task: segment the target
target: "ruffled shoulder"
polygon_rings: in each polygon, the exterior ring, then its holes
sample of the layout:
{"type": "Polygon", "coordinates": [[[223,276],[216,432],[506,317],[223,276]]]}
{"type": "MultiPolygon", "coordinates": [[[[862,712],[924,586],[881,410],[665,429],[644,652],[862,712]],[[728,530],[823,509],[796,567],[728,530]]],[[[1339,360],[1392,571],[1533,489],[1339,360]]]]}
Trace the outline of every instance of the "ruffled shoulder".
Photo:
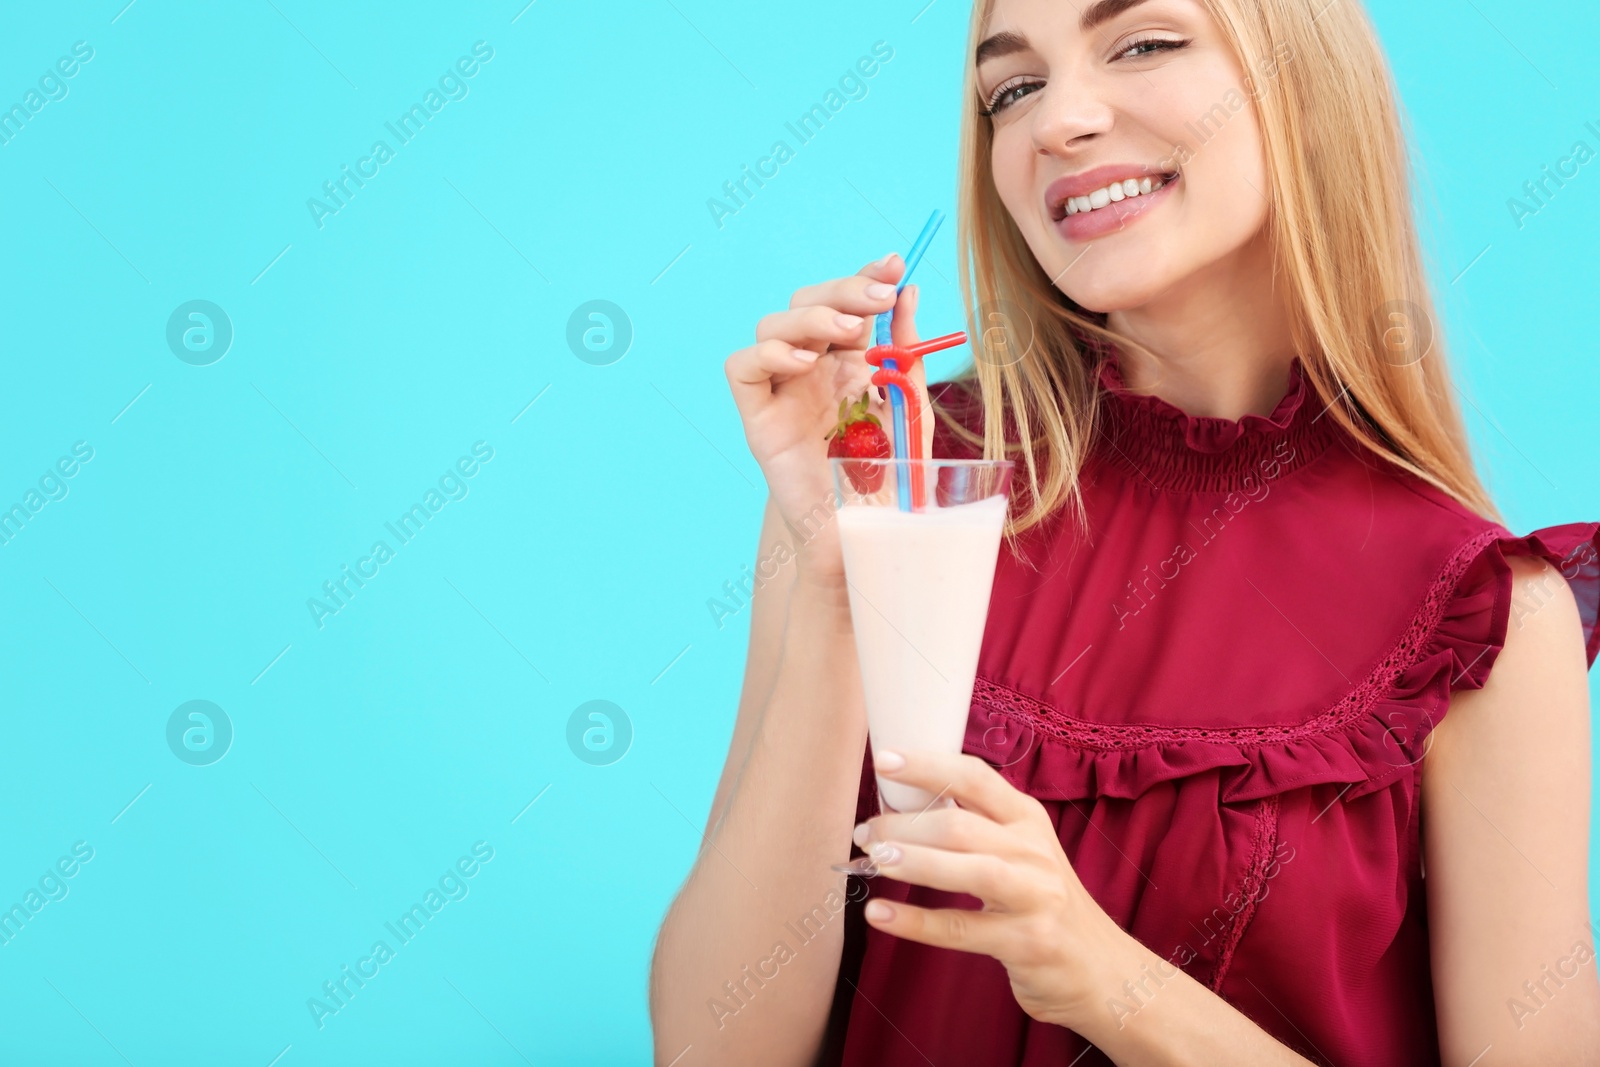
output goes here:
{"type": "Polygon", "coordinates": [[[1520,538],[1496,523],[1472,535],[1448,556],[1425,591],[1411,620],[1368,676],[1332,705],[1302,722],[1244,727],[1172,727],[1097,723],[1070,716],[1048,703],[980,675],[976,681],[964,748],[996,765],[1016,787],[1040,799],[1133,798],[1161,782],[1222,768],[1222,798],[1229,802],[1251,800],[1310,785],[1341,782],[1351,786],[1340,795],[1351,800],[1385,786],[1424,757],[1426,736],[1447,712],[1451,690],[1483,687],[1514,619],[1539,609],[1548,596],[1525,604],[1515,599],[1509,558],[1523,555],[1548,560],[1568,584],[1577,602],[1589,666],[1600,649],[1600,523],[1575,523],[1540,529],[1520,538]]]}
{"type": "Polygon", "coordinates": [[[1511,624],[1536,611],[1549,601],[1550,590],[1520,600],[1513,595],[1513,580],[1507,559],[1516,555],[1547,560],[1567,582],[1577,602],[1588,664],[1592,666],[1600,649],[1600,629],[1597,625],[1600,599],[1600,523],[1575,523],[1539,529],[1523,537],[1497,536],[1471,560],[1450,603],[1450,614],[1441,624],[1438,635],[1441,643],[1450,643],[1450,650],[1462,665],[1452,680],[1452,688],[1483,688],[1511,624]]]}

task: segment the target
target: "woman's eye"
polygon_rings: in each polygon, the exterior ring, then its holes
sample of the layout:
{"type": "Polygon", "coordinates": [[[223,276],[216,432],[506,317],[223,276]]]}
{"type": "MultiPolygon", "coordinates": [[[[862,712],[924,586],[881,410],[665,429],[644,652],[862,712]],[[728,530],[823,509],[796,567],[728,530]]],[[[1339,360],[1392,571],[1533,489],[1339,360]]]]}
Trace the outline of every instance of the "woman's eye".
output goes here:
{"type": "Polygon", "coordinates": [[[1155,38],[1151,38],[1133,42],[1117,54],[1117,58],[1127,57],[1140,58],[1163,51],[1176,50],[1185,47],[1189,42],[1185,40],[1175,40],[1155,38]]]}
{"type": "Polygon", "coordinates": [[[1030,92],[1043,86],[1035,81],[1022,83],[1008,83],[999,87],[990,98],[987,107],[980,112],[986,116],[992,116],[1012,105],[1030,92]]]}

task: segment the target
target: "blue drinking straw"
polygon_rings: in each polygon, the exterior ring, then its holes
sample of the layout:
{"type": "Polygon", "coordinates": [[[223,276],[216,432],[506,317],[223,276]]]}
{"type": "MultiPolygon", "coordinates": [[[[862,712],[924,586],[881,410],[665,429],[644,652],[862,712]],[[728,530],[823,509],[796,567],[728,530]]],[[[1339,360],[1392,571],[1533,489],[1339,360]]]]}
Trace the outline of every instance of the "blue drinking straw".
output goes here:
{"type": "MultiPolygon", "coordinates": [[[[896,289],[896,304],[900,292],[905,288],[913,272],[943,221],[945,213],[935,208],[906,257],[906,270],[896,289]]],[[[907,441],[908,434],[903,395],[899,386],[891,384],[888,388],[892,414],[894,451],[896,456],[903,459],[909,456],[907,441]]],[[[879,346],[890,346],[893,342],[892,328],[894,307],[888,311],[877,315],[875,325],[875,343],[879,346]]],[[[910,489],[906,476],[907,471],[903,468],[897,480],[897,499],[900,511],[911,511],[910,489]]],[[[885,359],[882,365],[885,369],[897,370],[897,360],[885,359]]]]}

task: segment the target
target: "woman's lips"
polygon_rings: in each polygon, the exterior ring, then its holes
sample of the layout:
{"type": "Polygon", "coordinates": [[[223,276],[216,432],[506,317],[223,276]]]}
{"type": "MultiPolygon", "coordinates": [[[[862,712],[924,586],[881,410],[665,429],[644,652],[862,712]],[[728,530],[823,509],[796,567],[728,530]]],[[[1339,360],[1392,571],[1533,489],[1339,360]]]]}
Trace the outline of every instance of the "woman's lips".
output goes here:
{"type": "Polygon", "coordinates": [[[1068,240],[1083,241],[1122,229],[1157,206],[1181,180],[1181,174],[1168,179],[1162,187],[1149,193],[1109,203],[1106,207],[1065,216],[1054,223],[1059,233],[1068,240]]]}

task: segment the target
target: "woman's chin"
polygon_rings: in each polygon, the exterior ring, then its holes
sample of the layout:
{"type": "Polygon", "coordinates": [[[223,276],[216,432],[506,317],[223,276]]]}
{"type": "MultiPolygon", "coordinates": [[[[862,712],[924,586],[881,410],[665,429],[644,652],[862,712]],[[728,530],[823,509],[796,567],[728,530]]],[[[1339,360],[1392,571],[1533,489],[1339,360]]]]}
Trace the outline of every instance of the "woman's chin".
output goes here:
{"type": "MultiPolygon", "coordinates": [[[[1150,302],[1171,286],[1183,272],[1168,261],[1167,249],[1155,242],[1132,240],[1116,245],[1097,242],[1072,250],[1067,260],[1054,268],[1055,287],[1086,311],[1101,313],[1131,310],[1150,302]]],[[[1060,257],[1061,249],[1053,249],[1053,258],[1060,257]]]]}
{"type": "Polygon", "coordinates": [[[1146,305],[1168,287],[1166,280],[1154,285],[1150,277],[1130,278],[1123,282],[1108,278],[1097,277],[1091,285],[1075,285],[1070,288],[1058,287],[1075,303],[1087,311],[1101,314],[1127,311],[1146,305]]]}

